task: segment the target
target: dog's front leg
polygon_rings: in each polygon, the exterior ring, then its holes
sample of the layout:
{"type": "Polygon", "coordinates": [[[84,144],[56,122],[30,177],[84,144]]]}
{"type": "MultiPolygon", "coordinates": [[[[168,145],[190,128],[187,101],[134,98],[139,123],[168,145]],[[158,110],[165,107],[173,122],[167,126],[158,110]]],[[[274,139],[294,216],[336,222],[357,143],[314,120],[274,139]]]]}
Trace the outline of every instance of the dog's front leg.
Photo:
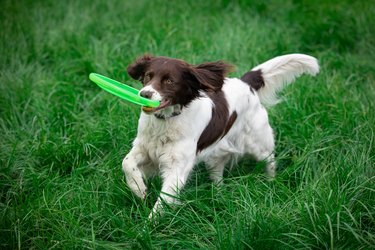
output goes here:
{"type": "Polygon", "coordinates": [[[131,150],[126,156],[123,160],[122,164],[122,168],[125,174],[127,184],[134,194],[138,196],[139,198],[143,199],[145,198],[147,189],[143,179],[143,173],[140,167],[143,164],[147,161],[147,157],[146,153],[142,151],[140,147],[135,146],[131,150]]]}
{"type": "Polygon", "coordinates": [[[150,219],[162,211],[163,203],[176,203],[176,199],[178,195],[180,190],[183,188],[186,183],[187,179],[193,168],[195,161],[195,155],[184,159],[172,161],[169,165],[163,167],[162,172],[162,176],[163,182],[161,192],[159,197],[153,208],[153,209],[149,216],[150,219]]]}

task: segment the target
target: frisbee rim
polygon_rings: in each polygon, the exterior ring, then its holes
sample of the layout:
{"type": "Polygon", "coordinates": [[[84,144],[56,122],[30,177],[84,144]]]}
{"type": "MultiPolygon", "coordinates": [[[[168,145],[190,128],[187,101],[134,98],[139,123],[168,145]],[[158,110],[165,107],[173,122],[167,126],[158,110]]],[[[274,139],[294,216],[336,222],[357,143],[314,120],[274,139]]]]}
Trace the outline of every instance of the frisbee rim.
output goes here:
{"type": "Polygon", "coordinates": [[[148,99],[140,96],[139,94],[139,90],[132,87],[126,84],[122,83],[110,78],[100,74],[96,73],[90,73],[89,79],[95,83],[104,90],[120,98],[138,105],[150,107],[158,107],[161,102],[148,99]]]}

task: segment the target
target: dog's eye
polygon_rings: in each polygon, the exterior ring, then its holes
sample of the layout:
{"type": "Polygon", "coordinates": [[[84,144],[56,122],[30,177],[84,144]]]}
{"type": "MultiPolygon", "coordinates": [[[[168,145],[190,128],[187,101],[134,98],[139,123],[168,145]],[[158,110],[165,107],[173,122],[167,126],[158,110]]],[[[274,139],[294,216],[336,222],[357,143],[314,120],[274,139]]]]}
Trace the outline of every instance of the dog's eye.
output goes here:
{"type": "Polygon", "coordinates": [[[169,85],[173,83],[174,82],[170,79],[167,79],[163,82],[166,82],[164,83],[169,85]]]}
{"type": "Polygon", "coordinates": [[[145,83],[149,82],[151,77],[150,78],[150,74],[145,74],[143,81],[143,83],[145,83]]]}

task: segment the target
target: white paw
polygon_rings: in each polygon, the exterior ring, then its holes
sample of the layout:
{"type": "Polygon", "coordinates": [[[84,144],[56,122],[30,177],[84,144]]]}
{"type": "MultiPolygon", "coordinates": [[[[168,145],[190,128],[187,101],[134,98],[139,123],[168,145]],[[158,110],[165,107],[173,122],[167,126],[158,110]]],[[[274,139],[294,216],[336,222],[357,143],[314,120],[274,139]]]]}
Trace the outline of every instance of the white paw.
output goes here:
{"type": "Polygon", "coordinates": [[[138,182],[136,182],[133,180],[129,181],[127,181],[129,187],[136,196],[143,200],[146,198],[147,193],[147,189],[145,185],[142,180],[138,182]]]}

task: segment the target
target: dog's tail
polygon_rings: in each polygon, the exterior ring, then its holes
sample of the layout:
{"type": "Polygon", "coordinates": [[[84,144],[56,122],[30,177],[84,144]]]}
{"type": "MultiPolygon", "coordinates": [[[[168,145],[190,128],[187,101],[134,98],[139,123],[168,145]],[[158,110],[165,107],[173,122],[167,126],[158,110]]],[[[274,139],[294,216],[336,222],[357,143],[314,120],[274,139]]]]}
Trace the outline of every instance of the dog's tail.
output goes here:
{"type": "Polygon", "coordinates": [[[311,56],[300,54],[290,54],[276,57],[257,66],[250,71],[244,74],[241,78],[241,80],[249,84],[252,88],[256,90],[261,102],[268,106],[274,105],[280,101],[277,98],[277,93],[286,85],[292,83],[295,79],[297,77],[304,73],[307,73],[314,76],[319,72],[319,67],[317,59],[311,56]]]}

